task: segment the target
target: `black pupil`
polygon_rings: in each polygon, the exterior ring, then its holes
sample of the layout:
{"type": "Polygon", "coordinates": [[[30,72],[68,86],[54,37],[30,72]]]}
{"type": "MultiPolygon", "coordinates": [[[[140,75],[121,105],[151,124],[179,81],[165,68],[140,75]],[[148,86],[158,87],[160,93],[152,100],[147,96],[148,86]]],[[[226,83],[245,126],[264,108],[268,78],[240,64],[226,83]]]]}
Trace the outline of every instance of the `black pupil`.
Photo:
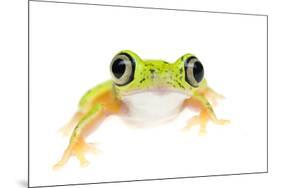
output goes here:
{"type": "Polygon", "coordinates": [[[112,71],[115,77],[119,79],[124,74],[126,67],[125,60],[121,59],[116,59],[112,66],[112,71]]]}
{"type": "Polygon", "coordinates": [[[198,61],[197,60],[194,64],[193,70],[193,74],[195,79],[198,83],[203,79],[204,74],[204,70],[202,64],[198,61]]]}

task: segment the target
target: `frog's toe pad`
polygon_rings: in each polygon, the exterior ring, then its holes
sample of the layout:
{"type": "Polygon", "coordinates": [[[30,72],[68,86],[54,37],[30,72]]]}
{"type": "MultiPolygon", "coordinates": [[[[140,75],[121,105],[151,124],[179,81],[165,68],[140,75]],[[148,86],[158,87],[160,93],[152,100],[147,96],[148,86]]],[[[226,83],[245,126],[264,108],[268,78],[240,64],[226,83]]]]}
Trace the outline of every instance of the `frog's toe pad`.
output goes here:
{"type": "Polygon", "coordinates": [[[200,117],[198,116],[193,116],[187,123],[187,124],[182,130],[182,131],[186,131],[190,130],[193,126],[201,124],[200,123],[200,117]]]}
{"type": "Polygon", "coordinates": [[[56,170],[62,167],[68,161],[71,156],[76,156],[77,158],[80,162],[80,166],[83,167],[87,166],[89,165],[89,161],[85,158],[85,154],[86,152],[90,152],[95,154],[99,153],[99,151],[95,146],[94,144],[90,144],[86,143],[85,142],[84,140],[80,140],[73,143],[71,143],[65,151],[61,159],[58,163],[53,166],[53,169],[56,170]]]}
{"type": "Polygon", "coordinates": [[[63,166],[63,164],[62,164],[59,162],[53,166],[52,169],[54,170],[58,170],[62,168],[63,166]]]}
{"type": "Polygon", "coordinates": [[[93,144],[89,144],[82,140],[78,142],[73,146],[73,148],[71,154],[77,157],[77,158],[80,162],[80,165],[81,167],[85,167],[89,165],[89,161],[85,158],[85,153],[90,152],[94,154],[96,154],[98,150],[96,148],[93,144]]]}

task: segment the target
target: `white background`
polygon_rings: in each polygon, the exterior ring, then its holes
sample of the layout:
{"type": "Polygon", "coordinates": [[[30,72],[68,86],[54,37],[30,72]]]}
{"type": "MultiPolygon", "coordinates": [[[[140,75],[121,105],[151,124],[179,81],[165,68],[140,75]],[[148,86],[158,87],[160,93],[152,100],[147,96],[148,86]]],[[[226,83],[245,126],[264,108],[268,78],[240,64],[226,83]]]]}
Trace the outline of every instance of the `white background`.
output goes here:
{"type": "Polygon", "coordinates": [[[266,17],[214,14],[121,8],[31,2],[31,36],[30,41],[31,49],[30,116],[30,152],[30,186],[44,185],[141,179],[208,175],[217,174],[260,172],[266,171],[266,17]],[[60,127],[65,124],[77,108],[77,103],[82,94],[91,87],[109,78],[109,64],[113,55],[123,49],[130,49],[138,53],[142,57],[151,59],[160,58],[173,62],[182,55],[189,52],[196,54],[205,66],[205,75],[211,86],[223,93],[227,99],[223,101],[217,110],[219,117],[229,118],[232,122],[228,127],[208,126],[208,134],[204,137],[198,137],[198,127],[185,134],[181,134],[180,130],[191,116],[191,111],[185,111],[174,121],[165,126],[144,130],[129,129],[118,117],[112,117],[103,122],[100,129],[89,137],[88,141],[101,143],[97,146],[104,152],[96,157],[87,156],[92,165],[82,170],[78,165],[76,159],[70,160],[66,167],[58,172],[53,172],[51,168],[62,154],[70,138],[62,139],[57,132],[60,127]]]}
{"type": "MultiPolygon", "coordinates": [[[[27,74],[26,71],[26,41],[26,18],[24,17],[26,14],[25,4],[23,4],[23,14],[15,14],[15,12],[21,12],[19,7],[15,4],[5,11],[0,12],[9,14],[0,18],[11,18],[5,22],[8,25],[0,32],[4,32],[1,40],[5,42],[2,51],[1,57],[4,57],[1,64],[6,66],[0,70],[5,70],[1,74],[1,81],[6,80],[3,84],[8,89],[3,88],[2,107],[3,110],[1,114],[5,114],[2,120],[4,136],[1,141],[3,153],[1,151],[1,166],[5,173],[3,186],[23,186],[26,181],[26,122],[26,99],[27,83],[25,79],[27,74]],[[18,20],[18,25],[13,24],[18,20]],[[7,90],[12,92],[6,92],[7,90]]],[[[279,161],[280,155],[278,148],[280,141],[278,140],[280,131],[277,125],[278,120],[277,115],[278,96],[280,96],[280,90],[278,90],[278,74],[279,68],[276,63],[279,57],[276,50],[278,49],[277,45],[280,28],[274,26],[274,22],[277,23],[277,6],[271,4],[248,2],[234,4],[230,3],[224,4],[211,2],[212,4],[198,2],[184,5],[183,3],[171,4],[163,1],[162,7],[181,7],[200,9],[228,11],[251,12],[267,13],[271,15],[270,20],[270,50],[270,101],[269,105],[270,119],[270,164],[270,174],[258,175],[238,176],[226,177],[206,178],[192,179],[135,183],[112,184],[102,185],[100,186],[123,186],[165,186],[169,187],[173,186],[184,187],[188,185],[195,187],[213,186],[222,187],[240,186],[246,184],[258,187],[263,187],[277,180],[280,163],[279,161]],[[276,8],[268,8],[271,6],[276,8]]],[[[158,5],[153,3],[147,3],[143,2],[143,5],[158,5]]],[[[278,182],[275,182],[275,186],[278,186],[278,182]]]]}

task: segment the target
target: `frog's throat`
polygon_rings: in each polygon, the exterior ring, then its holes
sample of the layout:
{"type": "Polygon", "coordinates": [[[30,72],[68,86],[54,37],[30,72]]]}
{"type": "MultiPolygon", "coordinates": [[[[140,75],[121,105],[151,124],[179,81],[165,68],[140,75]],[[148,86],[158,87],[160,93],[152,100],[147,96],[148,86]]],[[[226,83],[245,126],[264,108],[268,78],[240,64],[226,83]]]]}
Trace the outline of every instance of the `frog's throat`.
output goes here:
{"type": "Polygon", "coordinates": [[[144,124],[151,124],[149,123],[155,124],[162,123],[166,121],[174,118],[181,111],[184,101],[190,97],[180,92],[165,91],[153,90],[146,90],[141,92],[140,92],[122,96],[122,101],[125,106],[127,111],[124,117],[124,119],[137,124],[139,123],[144,124]]]}

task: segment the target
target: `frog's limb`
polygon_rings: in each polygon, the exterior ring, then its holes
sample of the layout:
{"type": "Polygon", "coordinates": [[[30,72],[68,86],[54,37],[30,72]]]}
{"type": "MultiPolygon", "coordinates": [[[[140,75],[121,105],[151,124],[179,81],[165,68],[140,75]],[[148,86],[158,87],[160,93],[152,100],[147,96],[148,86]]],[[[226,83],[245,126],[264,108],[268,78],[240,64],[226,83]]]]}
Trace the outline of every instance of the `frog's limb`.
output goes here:
{"type": "Polygon", "coordinates": [[[199,132],[201,135],[205,133],[206,133],[206,125],[208,121],[212,121],[214,123],[219,125],[223,125],[229,123],[229,121],[228,120],[220,119],[217,118],[211,105],[205,97],[201,95],[195,95],[185,101],[184,106],[185,107],[192,107],[198,109],[199,109],[200,113],[189,120],[186,127],[184,127],[184,130],[189,129],[195,125],[200,125],[200,132],[199,132]]]}
{"type": "Polygon", "coordinates": [[[83,113],[81,118],[77,117],[79,120],[72,133],[69,144],[64,153],[61,159],[54,167],[54,169],[57,169],[65,164],[72,155],[76,156],[80,162],[81,166],[84,166],[88,164],[88,162],[85,157],[83,153],[90,151],[95,153],[97,151],[94,146],[86,143],[85,139],[89,133],[97,129],[100,124],[108,115],[113,114],[120,112],[121,107],[121,103],[114,95],[112,91],[112,87],[108,87],[105,90],[104,86],[97,86],[103,90],[90,90],[95,92],[95,96],[94,94],[88,92],[87,94],[89,98],[84,98],[87,102],[82,105],[80,105],[80,109],[83,113]]]}
{"type": "Polygon", "coordinates": [[[112,81],[109,80],[100,84],[86,92],[79,102],[79,107],[80,107],[79,111],[75,113],[71,119],[64,127],[60,129],[60,132],[65,136],[69,135],[70,133],[81,119],[83,118],[97,101],[101,101],[101,97],[102,97],[106,96],[104,94],[108,93],[109,89],[110,91],[112,87],[112,81]]]}
{"type": "Polygon", "coordinates": [[[73,132],[71,137],[70,142],[61,159],[53,168],[57,168],[62,166],[67,162],[70,157],[70,156],[75,155],[79,160],[82,167],[88,163],[84,156],[84,152],[85,152],[87,147],[87,149],[91,148],[91,146],[85,143],[84,139],[86,135],[86,134],[90,132],[90,129],[96,129],[101,121],[105,116],[105,114],[101,105],[96,105],[81,119],[75,128],[73,132]]]}
{"type": "Polygon", "coordinates": [[[76,112],[69,122],[63,127],[60,130],[61,133],[65,136],[69,135],[70,133],[74,128],[80,120],[85,114],[81,111],[77,111],[79,112],[76,112]]]}
{"type": "Polygon", "coordinates": [[[216,106],[218,104],[218,100],[224,99],[224,96],[218,93],[208,86],[201,88],[198,90],[198,94],[199,93],[205,96],[210,101],[213,106],[216,106]]]}
{"type": "Polygon", "coordinates": [[[88,164],[88,162],[83,154],[88,151],[91,151],[95,153],[97,151],[93,146],[86,143],[85,142],[85,137],[91,132],[97,129],[101,122],[110,114],[119,112],[121,104],[117,101],[109,101],[111,102],[96,105],[81,119],[73,131],[70,141],[70,142],[61,159],[54,167],[56,169],[64,165],[72,155],[74,155],[79,159],[81,167],[82,166],[84,166],[88,164]]]}

